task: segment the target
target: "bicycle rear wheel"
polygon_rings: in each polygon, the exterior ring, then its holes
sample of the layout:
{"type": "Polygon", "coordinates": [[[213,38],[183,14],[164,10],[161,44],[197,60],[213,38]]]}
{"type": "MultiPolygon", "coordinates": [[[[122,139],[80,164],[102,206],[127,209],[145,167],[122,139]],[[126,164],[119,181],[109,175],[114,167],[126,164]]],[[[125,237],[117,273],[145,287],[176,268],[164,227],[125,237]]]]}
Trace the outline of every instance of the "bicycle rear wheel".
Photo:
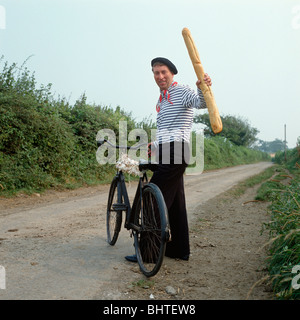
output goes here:
{"type": "Polygon", "coordinates": [[[163,196],[159,188],[155,184],[149,183],[143,188],[142,195],[142,199],[137,206],[134,215],[137,228],[134,232],[135,247],[138,261],[140,268],[144,275],[148,277],[154,276],[160,270],[164,256],[166,247],[166,243],[169,239],[169,223],[167,210],[163,196]]]}
{"type": "Polygon", "coordinates": [[[118,177],[114,177],[114,178],[111,184],[108,198],[107,209],[106,223],[107,231],[107,241],[110,245],[114,245],[116,243],[121,228],[122,218],[122,210],[119,209],[123,206],[122,201],[122,195],[121,195],[119,190],[118,189],[118,184],[119,180],[118,177]]]}

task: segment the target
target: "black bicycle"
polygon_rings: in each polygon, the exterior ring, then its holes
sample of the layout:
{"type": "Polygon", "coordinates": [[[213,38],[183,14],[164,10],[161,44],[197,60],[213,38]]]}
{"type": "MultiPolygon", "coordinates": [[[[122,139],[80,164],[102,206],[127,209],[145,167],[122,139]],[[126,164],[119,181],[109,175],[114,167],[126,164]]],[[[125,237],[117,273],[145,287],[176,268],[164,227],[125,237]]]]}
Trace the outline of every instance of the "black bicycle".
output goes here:
{"type": "MultiPolygon", "coordinates": [[[[124,228],[131,230],[134,237],[134,245],[139,266],[143,274],[148,277],[154,276],[159,270],[162,264],[165,253],[166,244],[170,239],[170,231],[168,213],[163,196],[158,186],[152,183],[148,182],[147,170],[155,171],[157,168],[157,164],[140,160],[138,168],[141,173],[132,206],[131,206],[128,195],[124,175],[122,170],[118,170],[111,183],[108,197],[106,223],[107,229],[107,240],[110,245],[114,245],[118,238],[122,222],[122,213],[125,212],[125,221],[124,228]]],[[[99,147],[104,143],[108,143],[111,147],[124,150],[128,149],[136,150],[147,144],[140,144],[134,147],[114,145],[107,140],[96,141],[99,147]]]]}

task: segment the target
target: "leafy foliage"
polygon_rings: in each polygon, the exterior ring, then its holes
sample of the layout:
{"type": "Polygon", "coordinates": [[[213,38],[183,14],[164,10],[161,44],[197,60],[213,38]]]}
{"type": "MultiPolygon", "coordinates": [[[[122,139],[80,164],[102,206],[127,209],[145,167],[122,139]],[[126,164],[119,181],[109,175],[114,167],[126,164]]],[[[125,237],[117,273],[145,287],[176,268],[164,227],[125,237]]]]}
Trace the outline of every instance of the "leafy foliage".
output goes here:
{"type": "Polygon", "coordinates": [[[272,196],[271,215],[272,220],[266,226],[270,233],[272,244],[270,248],[270,256],[268,260],[268,267],[270,276],[272,281],[273,289],[279,299],[300,299],[300,294],[299,290],[295,290],[292,285],[292,278],[296,275],[291,272],[294,266],[300,265],[300,194],[299,181],[292,181],[291,185],[287,186],[282,186],[280,191],[273,192],[272,196]]]}
{"type": "Polygon", "coordinates": [[[300,149],[298,146],[297,148],[286,150],[286,152],[277,152],[275,155],[275,163],[287,166],[289,170],[293,171],[296,169],[296,165],[297,161],[300,162],[300,149]]]}
{"type": "Polygon", "coordinates": [[[39,188],[56,184],[55,179],[60,179],[67,174],[68,168],[68,160],[74,145],[74,139],[71,131],[63,120],[55,113],[49,100],[49,87],[36,90],[34,76],[29,74],[28,69],[21,70],[14,64],[8,68],[7,62],[0,77],[0,178],[2,189],[19,189],[36,186],[39,188]],[[16,80],[14,74],[19,73],[16,80]]]}
{"type": "Polygon", "coordinates": [[[257,146],[256,144],[255,148],[264,152],[273,153],[275,153],[279,151],[284,151],[285,147],[285,142],[279,139],[275,139],[274,141],[267,141],[259,140],[257,146]]]}
{"type": "Polygon", "coordinates": [[[234,144],[229,140],[222,137],[214,136],[216,137],[206,138],[204,141],[204,161],[205,169],[212,169],[243,164],[247,164],[262,161],[270,161],[269,155],[260,151],[247,148],[243,146],[238,146],[234,144]]]}
{"type": "Polygon", "coordinates": [[[288,166],[284,164],[283,169],[286,170],[292,168],[292,174],[287,175],[282,173],[273,179],[268,186],[267,199],[271,201],[270,209],[271,222],[264,224],[264,228],[269,231],[270,238],[269,245],[269,256],[267,261],[267,265],[274,293],[276,294],[277,299],[300,300],[300,290],[294,287],[292,281],[296,275],[293,271],[294,266],[300,266],[300,166],[297,162],[298,159],[294,157],[294,153],[299,154],[295,147],[295,152],[291,152],[287,160],[288,166]],[[284,180],[280,181],[279,177],[284,177],[289,180],[287,184],[284,180]]]}
{"type": "Polygon", "coordinates": [[[55,99],[51,92],[51,84],[37,88],[34,73],[30,73],[24,63],[20,68],[15,64],[10,65],[6,62],[0,75],[0,189],[1,193],[16,192],[24,189],[28,192],[40,191],[50,187],[67,186],[71,187],[84,183],[93,183],[106,180],[115,169],[108,166],[99,166],[95,158],[96,146],[95,135],[101,128],[109,128],[117,132],[119,120],[127,120],[129,131],[135,127],[135,123],[130,114],[126,113],[118,107],[115,111],[111,107],[92,106],[87,104],[85,95],[81,96],[76,102],[74,106],[70,106],[64,99],[55,99]]]}

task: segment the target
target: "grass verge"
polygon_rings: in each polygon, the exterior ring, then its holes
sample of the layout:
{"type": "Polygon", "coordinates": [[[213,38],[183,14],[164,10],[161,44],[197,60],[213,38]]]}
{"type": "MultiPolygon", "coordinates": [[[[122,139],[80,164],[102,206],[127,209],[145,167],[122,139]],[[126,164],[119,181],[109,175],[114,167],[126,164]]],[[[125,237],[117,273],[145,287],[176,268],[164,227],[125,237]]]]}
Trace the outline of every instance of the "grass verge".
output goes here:
{"type": "Polygon", "coordinates": [[[271,179],[262,184],[258,190],[256,199],[270,202],[269,210],[270,218],[270,222],[264,224],[262,228],[262,232],[269,232],[269,241],[265,245],[268,249],[269,254],[266,263],[269,275],[267,280],[270,282],[276,299],[285,300],[300,300],[300,201],[300,167],[297,162],[291,167],[286,165],[276,166],[277,175],[271,179]]]}
{"type": "Polygon", "coordinates": [[[266,169],[266,170],[243,181],[238,184],[233,188],[229,191],[232,195],[237,197],[243,194],[246,190],[248,188],[252,187],[265,181],[273,176],[277,169],[277,166],[273,166],[266,169]]]}

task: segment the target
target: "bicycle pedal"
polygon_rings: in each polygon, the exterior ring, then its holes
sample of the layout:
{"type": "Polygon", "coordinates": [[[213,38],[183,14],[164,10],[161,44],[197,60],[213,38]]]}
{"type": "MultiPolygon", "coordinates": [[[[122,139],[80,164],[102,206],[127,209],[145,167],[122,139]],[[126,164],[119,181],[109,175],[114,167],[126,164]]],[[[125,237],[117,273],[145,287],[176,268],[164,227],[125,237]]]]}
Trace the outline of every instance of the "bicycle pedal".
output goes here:
{"type": "Polygon", "coordinates": [[[171,231],[167,232],[166,237],[166,242],[171,242],[172,240],[171,232],[169,232],[171,231]]]}

